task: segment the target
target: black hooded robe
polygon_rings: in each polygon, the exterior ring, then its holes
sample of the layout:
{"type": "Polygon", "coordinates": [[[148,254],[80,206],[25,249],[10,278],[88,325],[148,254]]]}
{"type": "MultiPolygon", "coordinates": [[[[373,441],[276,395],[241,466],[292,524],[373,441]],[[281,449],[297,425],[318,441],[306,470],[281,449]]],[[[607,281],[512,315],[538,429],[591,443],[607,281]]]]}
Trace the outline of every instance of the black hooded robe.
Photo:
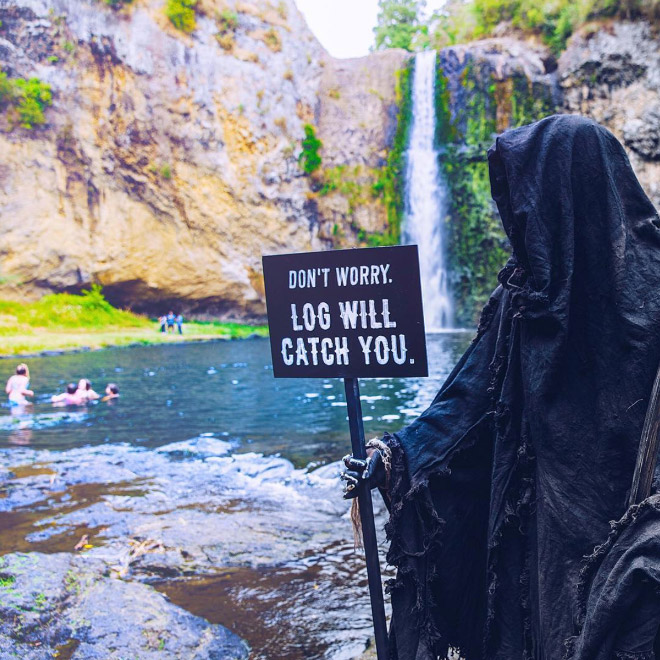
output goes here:
{"type": "Polygon", "coordinates": [[[397,576],[389,586],[393,609],[389,655],[396,660],[444,659],[453,647],[466,660],[561,660],[578,614],[576,592],[582,559],[609,536],[609,522],[624,515],[643,421],[660,356],[660,218],[638,183],[623,148],[612,134],[591,120],[562,114],[501,134],[488,154],[492,193],[514,253],[499,275],[500,284],[485,307],[475,339],[429,407],[415,422],[387,439],[394,453],[387,494],[391,501],[389,563],[397,567],[397,576]]]}

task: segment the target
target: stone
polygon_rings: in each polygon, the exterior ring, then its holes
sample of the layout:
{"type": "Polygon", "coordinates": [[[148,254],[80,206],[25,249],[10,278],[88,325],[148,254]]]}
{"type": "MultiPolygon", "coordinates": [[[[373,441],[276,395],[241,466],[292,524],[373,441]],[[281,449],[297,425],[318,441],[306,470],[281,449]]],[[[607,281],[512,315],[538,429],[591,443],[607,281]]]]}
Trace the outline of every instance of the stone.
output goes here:
{"type": "Polygon", "coordinates": [[[66,650],[72,660],[117,660],[128,657],[145,659],[189,658],[196,660],[247,660],[249,649],[241,639],[220,625],[212,624],[179,608],[150,586],[109,576],[109,569],[103,561],[80,555],[65,554],[15,553],[0,558],[0,659],[23,658],[30,660],[46,660],[66,650]]]}
{"type": "Polygon", "coordinates": [[[597,30],[588,25],[571,38],[565,52],[560,56],[558,72],[563,98],[563,111],[583,114],[592,118],[608,127],[627,148],[631,163],[643,187],[656,207],[660,206],[660,41],[647,22],[611,22],[597,30]]]}

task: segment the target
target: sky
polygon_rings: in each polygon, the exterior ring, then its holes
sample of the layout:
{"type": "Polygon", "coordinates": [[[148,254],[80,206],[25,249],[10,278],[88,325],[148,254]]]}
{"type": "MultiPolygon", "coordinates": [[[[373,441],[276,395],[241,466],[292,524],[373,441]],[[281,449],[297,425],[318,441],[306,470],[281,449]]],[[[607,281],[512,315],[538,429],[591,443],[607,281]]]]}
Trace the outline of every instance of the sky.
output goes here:
{"type": "MultiPolygon", "coordinates": [[[[376,24],[378,9],[378,0],[295,0],[297,6],[303,13],[310,28],[329,53],[333,56],[342,58],[363,56],[367,54],[374,41],[373,29],[376,24]]],[[[427,0],[426,12],[429,13],[439,8],[444,4],[444,0],[427,0]]]]}

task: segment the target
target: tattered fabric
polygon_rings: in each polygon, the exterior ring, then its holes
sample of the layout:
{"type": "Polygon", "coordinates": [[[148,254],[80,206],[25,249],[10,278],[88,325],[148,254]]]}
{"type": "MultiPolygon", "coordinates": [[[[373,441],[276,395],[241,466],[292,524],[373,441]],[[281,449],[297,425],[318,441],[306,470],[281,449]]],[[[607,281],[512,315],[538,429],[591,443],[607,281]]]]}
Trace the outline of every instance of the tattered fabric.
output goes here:
{"type": "Polygon", "coordinates": [[[656,639],[660,615],[660,496],[654,495],[637,505],[632,506],[621,519],[611,524],[612,528],[608,539],[596,548],[583,567],[578,588],[577,635],[567,640],[565,660],[655,660],[660,650],[660,638],[656,639]]]}
{"type": "Polygon", "coordinates": [[[637,181],[622,146],[604,127],[578,116],[553,116],[531,125],[505,132],[488,153],[492,191],[514,254],[499,275],[500,284],[483,311],[478,334],[426,412],[408,427],[386,438],[393,453],[388,495],[391,501],[389,562],[399,569],[390,587],[393,608],[390,654],[396,660],[444,659],[453,647],[467,660],[561,660],[567,639],[575,634],[579,607],[576,593],[583,559],[608,537],[610,521],[624,516],[644,416],[660,356],[660,219],[637,181]]]}

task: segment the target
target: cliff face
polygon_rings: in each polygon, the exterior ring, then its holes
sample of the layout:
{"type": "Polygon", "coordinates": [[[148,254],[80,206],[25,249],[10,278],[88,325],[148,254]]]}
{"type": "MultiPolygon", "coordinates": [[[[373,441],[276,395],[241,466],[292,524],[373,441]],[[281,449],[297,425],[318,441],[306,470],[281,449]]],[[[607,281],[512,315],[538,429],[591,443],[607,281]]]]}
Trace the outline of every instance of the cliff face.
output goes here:
{"type": "MultiPolygon", "coordinates": [[[[377,55],[377,72],[360,60],[335,64],[311,34],[292,1],[199,2],[195,30],[189,35],[175,29],[164,13],[163,1],[143,0],[115,9],[95,0],[0,0],[0,66],[11,78],[36,76],[53,87],[53,106],[46,111],[46,125],[32,130],[10,126],[5,115],[0,134],[0,295],[35,296],[50,290],[75,290],[96,281],[102,284],[109,300],[138,310],[157,311],[170,304],[186,311],[247,319],[264,318],[261,253],[322,249],[332,237],[331,227],[344,221],[341,208],[316,203],[298,161],[304,124],[319,125],[325,144],[322,156],[334,164],[373,163],[397,120],[390,109],[399,54],[377,55]],[[346,77],[355,82],[357,104],[336,91],[346,77]]],[[[359,217],[367,226],[383,226],[376,203],[359,217]]]]}
{"type": "Polygon", "coordinates": [[[590,116],[613,131],[627,149],[633,167],[643,187],[656,206],[660,209],[660,39],[646,22],[607,24],[597,31],[587,28],[573,38],[559,62],[559,78],[563,93],[563,111],[590,116]]]}
{"type": "MultiPolygon", "coordinates": [[[[76,290],[98,281],[112,302],[153,313],[169,305],[188,313],[252,320],[265,318],[261,254],[395,241],[402,210],[402,151],[409,122],[410,54],[393,50],[354,60],[332,60],[310,32],[292,0],[198,0],[194,32],[177,31],[166,16],[164,0],[135,0],[114,6],[98,0],[0,0],[0,68],[12,79],[36,77],[52,86],[54,104],[45,111],[45,124],[30,130],[16,125],[15,117],[0,109],[0,296],[25,298],[56,290],[76,290]],[[321,146],[322,167],[306,176],[298,162],[305,125],[313,126],[321,146]]],[[[611,128],[626,145],[643,185],[660,206],[660,59],[658,41],[645,23],[612,24],[596,32],[575,36],[558,62],[544,49],[507,37],[444,49],[439,55],[437,99],[438,141],[444,145],[443,166],[451,197],[447,224],[452,246],[450,259],[457,296],[465,310],[462,321],[472,323],[507,249],[489,198],[485,151],[497,132],[559,110],[590,115],[611,128]]]]}

